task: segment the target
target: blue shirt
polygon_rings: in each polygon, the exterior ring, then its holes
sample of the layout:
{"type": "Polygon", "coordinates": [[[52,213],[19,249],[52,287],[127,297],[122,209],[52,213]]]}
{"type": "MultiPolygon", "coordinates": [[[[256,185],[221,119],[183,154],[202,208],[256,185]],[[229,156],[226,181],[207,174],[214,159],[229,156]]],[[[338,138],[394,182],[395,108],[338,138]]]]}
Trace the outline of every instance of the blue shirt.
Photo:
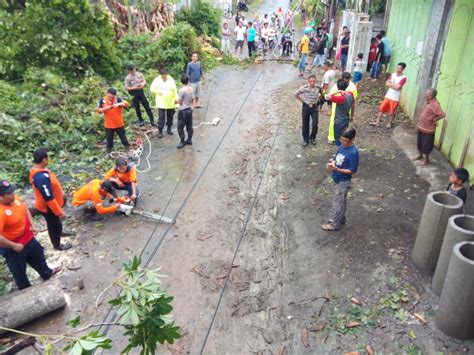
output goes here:
{"type": "MultiPolygon", "coordinates": [[[[340,146],[336,152],[334,159],[336,163],[336,167],[340,169],[348,169],[354,173],[358,171],[359,157],[359,150],[353,145],[349,147],[340,146]]],[[[353,174],[344,174],[339,172],[333,171],[332,176],[334,182],[338,183],[338,182],[351,180],[353,174]]]]}
{"type": "Polygon", "coordinates": [[[190,83],[196,83],[200,81],[202,76],[202,71],[200,62],[193,63],[192,61],[187,64],[186,73],[188,75],[190,83]]]}
{"type": "Polygon", "coordinates": [[[252,27],[248,29],[247,34],[247,41],[250,42],[255,41],[256,33],[256,29],[252,27]]]}

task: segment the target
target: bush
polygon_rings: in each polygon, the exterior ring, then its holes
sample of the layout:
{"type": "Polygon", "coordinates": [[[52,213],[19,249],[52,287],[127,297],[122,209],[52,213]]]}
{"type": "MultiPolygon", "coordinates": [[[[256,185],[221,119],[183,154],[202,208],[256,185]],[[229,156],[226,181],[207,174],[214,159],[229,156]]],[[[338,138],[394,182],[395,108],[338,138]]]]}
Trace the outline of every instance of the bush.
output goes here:
{"type": "Polygon", "coordinates": [[[29,67],[52,67],[55,73],[71,77],[89,75],[95,72],[110,78],[114,77],[119,63],[119,57],[113,41],[114,34],[108,17],[105,11],[99,4],[91,5],[89,1],[79,0],[37,0],[28,2],[25,8],[6,8],[10,11],[0,11],[0,67],[0,75],[8,79],[21,77],[29,67]]]}
{"type": "Polygon", "coordinates": [[[125,53],[129,53],[124,58],[124,63],[132,63],[140,68],[156,69],[166,68],[171,75],[176,79],[183,73],[190,58],[192,53],[196,52],[201,55],[201,45],[197,39],[196,31],[189,24],[181,22],[171,27],[165,28],[157,41],[150,35],[126,35],[119,43],[119,48],[125,53]]]}
{"type": "Polygon", "coordinates": [[[185,22],[191,25],[196,31],[198,35],[215,36],[220,36],[221,10],[214,7],[208,2],[205,0],[197,0],[194,6],[190,9],[183,7],[176,15],[176,21],[181,22],[185,22]]]}

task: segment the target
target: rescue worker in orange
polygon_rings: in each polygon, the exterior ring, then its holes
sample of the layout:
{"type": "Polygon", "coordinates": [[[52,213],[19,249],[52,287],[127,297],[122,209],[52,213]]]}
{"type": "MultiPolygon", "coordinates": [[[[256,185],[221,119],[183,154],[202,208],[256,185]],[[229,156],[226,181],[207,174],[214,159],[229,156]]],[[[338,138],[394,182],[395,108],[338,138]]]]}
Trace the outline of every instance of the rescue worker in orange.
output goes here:
{"type": "Polygon", "coordinates": [[[35,197],[35,208],[42,214],[46,221],[49,237],[55,250],[66,250],[71,248],[71,244],[67,243],[61,244],[61,237],[63,234],[63,227],[62,222],[66,217],[63,208],[65,204],[65,199],[61,184],[53,172],[46,168],[49,162],[48,157],[48,151],[44,148],[39,148],[33,152],[33,158],[34,164],[30,170],[29,177],[30,184],[32,185],[35,197]]]}
{"type": "Polygon", "coordinates": [[[102,219],[95,213],[102,215],[116,212],[120,205],[112,202],[107,207],[103,204],[111,201],[116,197],[116,193],[111,181],[102,181],[99,179],[94,179],[74,193],[72,205],[78,209],[83,209],[92,212],[91,219],[96,220],[102,219]]]}
{"type": "Polygon", "coordinates": [[[113,187],[117,190],[126,190],[131,200],[135,203],[139,194],[137,186],[137,171],[135,166],[128,164],[126,160],[122,158],[118,158],[114,167],[108,171],[106,175],[104,176],[104,180],[112,182],[113,187]]]}
{"type": "Polygon", "coordinates": [[[19,197],[14,194],[15,186],[11,184],[6,180],[0,180],[0,253],[6,260],[7,265],[12,275],[19,290],[24,289],[31,286],[26,273],[26,266],[29,265],[40,275],[43,280],[47,280],[62,269],[56,268],[52,269],[47,265],[43,248],[40,244],[34,237],[37,233],[34,227],[33,219],[25,203],[22,202],[19,197]]]}
{"type": "Polygon", "coordinates": [[[129,149],[130,145],[127,139],[124,126],[123,113],[123,108],[129,108],[129,103],[117,97],[117,91],[113,88],[109,88],[106,95],[98,102],[97,112],[100,114],[104,113],[104,123],[107,145],[107,153],[112,152],[114,141],[114,135],[117,133],[125,149],[129,149]]]}

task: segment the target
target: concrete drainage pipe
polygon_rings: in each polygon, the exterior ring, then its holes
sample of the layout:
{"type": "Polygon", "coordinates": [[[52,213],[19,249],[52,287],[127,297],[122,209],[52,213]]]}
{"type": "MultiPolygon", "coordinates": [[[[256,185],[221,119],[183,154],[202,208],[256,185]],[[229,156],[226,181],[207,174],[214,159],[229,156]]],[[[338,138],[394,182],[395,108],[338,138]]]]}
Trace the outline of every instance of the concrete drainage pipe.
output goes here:
{"type": "Polygon", "coordinates": [[[451,258],[448,268],[444,285],[441,296],[436,322],[440,330],[446,334],[455,338],[463,340],[474,339],[474,309],[473,305],[474,295],[474,242],[462,242],[454,245],[451,258]]]}
{"type": "Polygon", "coordinates": [[[446,228],[449,218],[453,215],[462,213],[463,205],[463,201],[459,198],[445,191],[436,191],[428,194],[425,204],[417,236],[412,254],[412,258],[416,265],[425,270],[433,272],[436,266],[446,228]]]}
{"type": "MultiPolygon", "coordinates": [[[[449,220],[443,242],[433,279],[432,286],[433,290],[438,296],[441,294],[447,271],[451,257],[453,248],[455,244],[466,241],[474,241],[474,216],[468,215],[453,215],[449,220]]],[[[474,274],[470,277],[474,278],[474,274]]]]}

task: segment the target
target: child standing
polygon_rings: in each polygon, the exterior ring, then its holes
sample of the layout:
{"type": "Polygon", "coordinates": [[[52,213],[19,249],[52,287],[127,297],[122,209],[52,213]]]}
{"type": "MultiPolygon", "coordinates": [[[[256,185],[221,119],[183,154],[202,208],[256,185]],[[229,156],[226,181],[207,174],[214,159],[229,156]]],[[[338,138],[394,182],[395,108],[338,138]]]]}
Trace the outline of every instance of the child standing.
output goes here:
{"type": "Polygon", "coordinates": [[[362,79],[364,68],[363,53],[358,53],[357,58],[357,59],[354,63],[354,74],[353,81],[356,85],[357,89],[359,89],[361,79],[362,79]]]}
{"type": "Polygon", "coordinates": [[[178,134],[180,138],[180,142],[177,146],[178,149],[182,149],[187,145],[192,145],[193,128],[192,107],[192,102],[193,88],[189,84],[189,78],[185,73],[181,77],[181,82],[183,86],[179,89],[177,103],[179,104],[178,111],[178,124],[177,126],[178,134]],[[187,136],[188,134],[187,141],[185,138],[184,129],[186,126],[187,136]]]}
{"type": "Polygon", "coordinates": [[[446,191],[462,199],[464,203],[466,203],[467,195],[467,191],[463,184],[469,180],[469,173],[466,169],[462,168],[456,168],[451,174],[449,178],[449,183],[446,191]]]}

